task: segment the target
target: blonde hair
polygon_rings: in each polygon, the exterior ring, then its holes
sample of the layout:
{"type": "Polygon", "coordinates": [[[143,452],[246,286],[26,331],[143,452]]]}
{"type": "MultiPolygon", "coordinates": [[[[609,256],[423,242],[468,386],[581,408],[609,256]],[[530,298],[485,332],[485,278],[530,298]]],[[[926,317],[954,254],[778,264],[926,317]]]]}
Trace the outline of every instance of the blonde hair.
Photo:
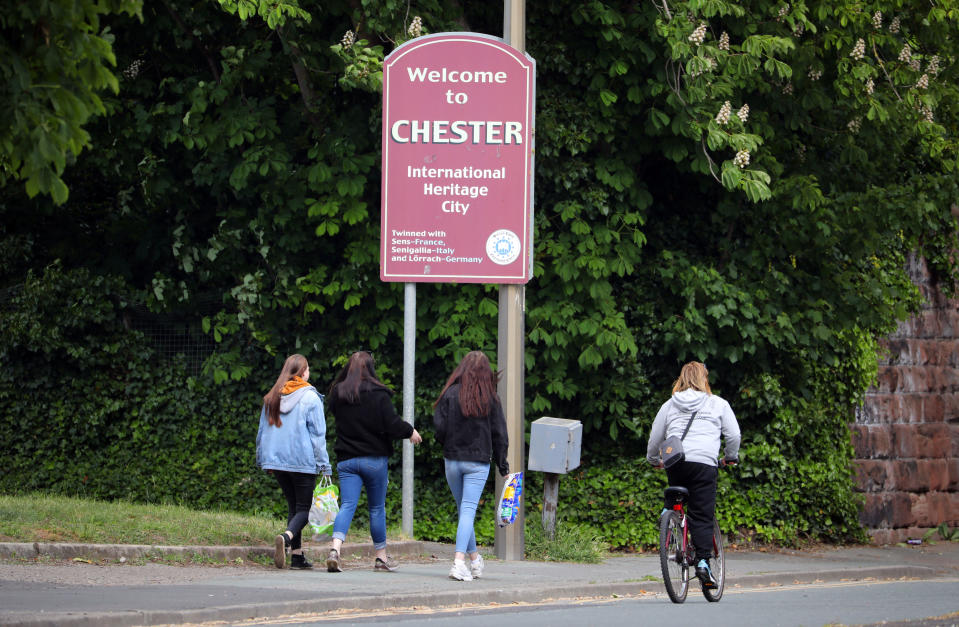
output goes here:
{"type": "Polygon", "coordinates": [[[680,392],[690,389],[694,389],[708,394],[712,394],[708,378],[708,371],[704,363],[692,361],[684,365],[679,376],[674,383],[672,390],[674,394],[680,392]]]}

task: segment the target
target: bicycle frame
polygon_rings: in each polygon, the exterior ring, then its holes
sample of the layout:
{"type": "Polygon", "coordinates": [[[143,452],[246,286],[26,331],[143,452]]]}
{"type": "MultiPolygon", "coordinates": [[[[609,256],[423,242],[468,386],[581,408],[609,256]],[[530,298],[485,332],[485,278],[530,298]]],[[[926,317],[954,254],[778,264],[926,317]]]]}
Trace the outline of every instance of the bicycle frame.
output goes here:
{"type": "MultiPolygon", "coordinates": [[[[681,603],[685,601],[690,582],[690,570],[696,567],[695,550],[693,546],[686,507],[689,496],[688,489],[676,486],[671,486],[665,489],[665,506],[660,515],[660,559],[666,590],[672,602],[681,603]]],[[[717,585],[713,587],[703,587],[703,593],[707,600],[715,602],[722,598],[725,576],[725,554],[720,529],[714,520],[713,527],[713,545],[710,549],[714,556],[714,573],[717,577],[717,585]]]]}
{"type": "MultiPolygon", "coordinates": [[[[680,517],[680,527],[682,530],[682,535],[680,547],[682,554],[682,561],[678,563],[684,566],[693,566],[691,556],[691,549],[690,534],[688,524],[688,519],[685,507],[685,494],[680,498],[676,498],[670,508],[664,508],[664,512],[670,509],[674,512],[678,513],[680,517]]],[[[668,500],[671,498],[667,495],[668,500]]]]}

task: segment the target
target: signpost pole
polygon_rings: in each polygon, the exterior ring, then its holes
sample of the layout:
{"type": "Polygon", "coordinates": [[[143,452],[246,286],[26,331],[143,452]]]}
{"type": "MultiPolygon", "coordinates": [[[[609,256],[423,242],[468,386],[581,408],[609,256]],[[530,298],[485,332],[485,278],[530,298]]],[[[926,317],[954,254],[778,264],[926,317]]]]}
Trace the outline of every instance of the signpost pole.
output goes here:
{"type": "MultiPolygon", "coordinates": [[[[416,306],[416,283],[407,281],[404,285],[403,394],[403,417],[406,422],[414,425],[414,378],[415,356],[416,306]]],[[[409,439],[404,439],[402,454],[402,533],[410,539],[413,539],[413,479],[414,457],[413,445],[409,439]]]]}
{"type": "MultiPolygon", "coordinates": [[[[499,288],[498,341],[497,357],[498,367],[504,374],[498,386],[498,393],[503,403],[509,439],[508,459],[511,473],[524,470],[525,433],[524,398],[525,363],[524,354],[525,318],[525,284],[501,284],[499,288]]],[[[515,523],[506,527],[497,527],[495,534],[495,553],[499,559],[516,561],[525,559],[525,499],[522,499],[515,523]]],[[[520,52],[525,52],[525,0],[504,0],[504,41],[520,52]]],[[[495,494],[501,494],[504,481],[496,472],[495,494]]]]}

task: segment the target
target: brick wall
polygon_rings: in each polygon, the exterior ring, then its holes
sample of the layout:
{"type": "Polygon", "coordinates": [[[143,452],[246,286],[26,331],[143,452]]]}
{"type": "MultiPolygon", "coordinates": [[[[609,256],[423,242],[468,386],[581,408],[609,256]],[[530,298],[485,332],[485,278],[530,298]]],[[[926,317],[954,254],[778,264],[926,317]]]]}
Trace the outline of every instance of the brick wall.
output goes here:
{"type": "Polygon", "coordinates": [[[927,530],[944,522],[953,527],[959,526],[959,300],[945,298],[931,281],[924,259],[916,258],[909,262],[910,274],[927,301],[918,315],[900,325],[897,332],[883,342],[884,354],[881,358],[877,386],[869,391],[852,428],[858,489],[865,493],[865,505],[861,520],[876,543],[894,543],[921,536],[927,530]]]}

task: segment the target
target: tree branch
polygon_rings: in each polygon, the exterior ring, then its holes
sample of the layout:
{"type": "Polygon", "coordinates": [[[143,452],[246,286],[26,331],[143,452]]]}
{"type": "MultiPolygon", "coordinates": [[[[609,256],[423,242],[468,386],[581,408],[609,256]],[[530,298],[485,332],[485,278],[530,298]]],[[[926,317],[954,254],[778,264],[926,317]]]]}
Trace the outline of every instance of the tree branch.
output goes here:
{"type": "Polygon", "coordinates": [[[715,180],[721,184],[722,184],[722,180],[716,173],[714,169],[715,162],[712,159],[708,152],[707,147],[705,142],[705,138],[701,138],[701,144],[704,155],[707,159],[710,171],[715,180]]]}
{"type": "Polygon", "coordinates": [[[874,41],[872,46],[874,55],[885,76],[898,100],[901,102],[903,100],[896,89],[896,87],[887,71],[883,62],[877,50],[874,41]]]}
{"type": "Polygon", "coordinates": [[[314,108],[315,93],[310,82],[307,70],[301,60],[302,54],[297,45],[289,42],[285,39],[282,31],[282,27],[278,26],[276,31],[282,42],[285,46],[289,47],[292,68],[296,78],[309,121],[313,126],[317,128],[321,127],[321,120],[316,114],[314,108]]]}
{"type": "Polygon", "coordinates": [[[203,54],[212,73],[216,82],[219,83],[221,79],[219,70],[211,54],[203,43],[185,23],[181,17],[169,3],[167,0],[163,0],[163,4],[179,27],[189,36],[203,54]]]}

